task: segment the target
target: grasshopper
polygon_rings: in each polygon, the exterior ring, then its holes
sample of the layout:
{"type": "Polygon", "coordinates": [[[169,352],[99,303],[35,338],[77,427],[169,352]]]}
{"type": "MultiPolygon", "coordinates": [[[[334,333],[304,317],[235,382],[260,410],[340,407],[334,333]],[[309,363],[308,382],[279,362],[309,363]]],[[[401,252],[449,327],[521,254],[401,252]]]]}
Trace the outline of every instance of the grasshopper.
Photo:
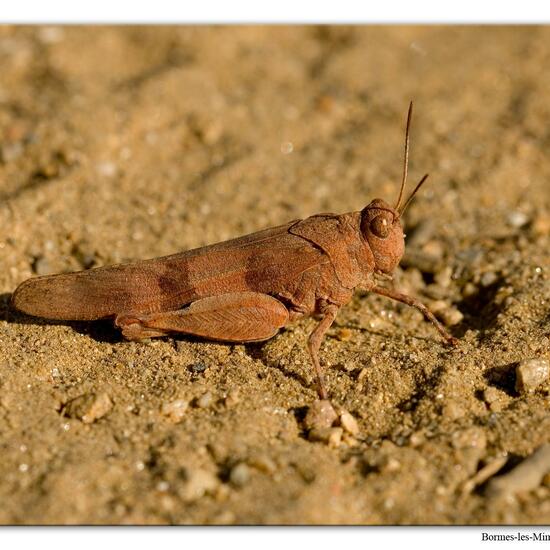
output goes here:
{"type": "Polygon", "coordinates": [[[319,349],[324,336],[335,319],[340,308],[350,301],[356,289],[370,291],[417,308],[432,323],[448,343],[457,344],[457,340],[447,332],[426,306],[417,299],[377,285],[376,276],[389,278],[403,256],[405,245],[401,218],[408,205],[428,176],[423,177],[403,205],[402,200],[408,171],[409,135],[412,112],[412,101],[407,114],[402,182],[396,205],[392,207],[382,199],[376,198],[360,211],[338,214],[319,214],[216,244],[160,258],[97,268],[78,272],[32,278],[21,283],[12,296],[11,303],[14,308],[32,316],[69,321],[111,318],[127,340],[137,340],[181,333],[224,342],[255,342],[269,339],[288,323],[307,315],[318,315],[321,319],[309,336],[308,347],[315,373],[319,398],[329,399],[319,359],[319,349]]]}

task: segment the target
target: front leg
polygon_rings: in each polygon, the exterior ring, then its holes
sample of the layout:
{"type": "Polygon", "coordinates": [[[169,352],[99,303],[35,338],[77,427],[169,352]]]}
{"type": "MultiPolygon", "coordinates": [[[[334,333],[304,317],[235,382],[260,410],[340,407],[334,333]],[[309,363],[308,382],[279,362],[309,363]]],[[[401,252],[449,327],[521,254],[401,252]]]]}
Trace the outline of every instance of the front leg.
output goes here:
{"type": "Polygon", "coordinates": [[[448,344],[455,345],[459,344],[459,340],[451,335],[435,317],[425,305],[417,299],[395,291],[394,290],[378,286],[374,286],[370,290],[378,294],[395,300],[416,308],[431,322],[432,322],[438,331],[448,344]]]}

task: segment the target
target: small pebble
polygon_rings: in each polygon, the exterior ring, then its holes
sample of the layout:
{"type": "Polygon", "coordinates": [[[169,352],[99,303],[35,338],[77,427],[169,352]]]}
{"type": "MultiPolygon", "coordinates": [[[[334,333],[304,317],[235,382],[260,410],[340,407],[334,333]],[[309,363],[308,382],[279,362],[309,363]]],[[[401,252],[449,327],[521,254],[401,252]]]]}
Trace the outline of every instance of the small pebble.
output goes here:
{"type": "Polygon", "coordinates": [[[252,467],[266,474],[273,474],[277,469],[275,462],[269,457],[265,455],[254,455],[248,459],[248,464],[252,467]]]}
{"type": "Polygon", "coordinates": [[[232,484],[237,487],[241,487],[245,486],[248,482],[250,478],[250,469],[246,463],[240,462],[232,468],[229,475],[229,479],[232,484]]]}
{"type": "Polygon", "coordinates": [[[227,408],[228,407],[232,407],[239,403],[240,399],[240,393],[238,389],[239,388],[232,388],[228,393],[228,394],[225,398],[224,402],[227,408]]]}
{"type": "Polygon", "coordinates": [[[478,289],[476,285],[470,282],[467,282],[462,289],[461,293],[463,298],[469,298],[474,296],[478,293],[478,289]]]}
{"type": "Polygon", "coordinates": [[[344,430],[353,436],[356,436],[359,432],[359,427],[355,418],[349,413],[349,412],[345,411],[340,414],[340,424],[344,430]]]}
{"type": "Polygon", "coordinates": [[[112,162],[101,162],[96,165],[96,170],[100,176],[110,177],[114,177],[117,173],[118,169],[116,164],[112,162]]]}
{"type": "Polygon", "coordinates": [[[384,464],[382,468],[382,471],[386,473],[393,473],[399,471],[401,468],[401,462],[395,458],[393,457],[388,457],[384,464]]]}
{"type": "Polygon", "coordinates": [[[316,400],[309,408],[304,421],[305,427],[309,430],[327,428],[331,427],[338,417],[329,400],[316,400]]]}
{"type": "Polygon", "coordinates": [[[171,402],[164,403],[161,408],[161,413],[169,420],[174,423],[180,422],[183,418],[188,407],[188,402],[183,399],[178,399],[171,402]]]}
{"type": "Polygon", "coordinates": [[[41,256],[37,257],[33,263],[33,269],[36,274],[40,276],[51,274],[53,270],[49,261],[45,257],[41,256]]]}
{"type": "Polygon", "coordinates": [[[362,368],[357,377],[357,383],[360,388],[364,385],[364,382],[368,375],[369,371],[370,370],[366,368],[362,368]]]}
{"type": "Polygon", "coordinates": [[[489,404],[490,404],[497,401],[501,399],[500,391],[496,388],[492,386],[488,386],[483,392],[483,397],[485,402],[489,404]]]}
{"type": "Polygon", "coordinates": [[[202,373],[207,370],[208,367],[209,366],[202,362],[198,362],[188,366],[188,369],[194,374],[198,374],[202,373]]]}
{"type": "Polygon", "coordinates": [[[525,213],[518,211],[513,211],[508,214],[507,219],[507,223],[511,226],[515,228],[521,228],[529,222],[529,217],[525,213]]]}
{"type": "Polygon", "coordinates": [[[453,326],[458,324],[462,321],[464,317],[463,313],[456,308],[451,306],[449,306],[437,312],[437,315],[443,323],[447,326],[453,326]]]}
{"type": "Polygon", "coordinates": [[[343,433],[342,439],[342,443],[350,447],[354,447],[358,446],[360,442],[348,433],[343,433]]]}
{"type": "Polygon", "coordinates": [[[459,431],[458,431],[453,434],[452,441],[453,447],[457,449],[474,448],[480,450],[485,450],[487,443],[487,439],[484,431],[481,428],[473,427],[459,431]]]}
{"type": "Polygon", "coordinates": [[[546,381],[550,375],[550,365],[548,361],[544,359],[536,359],[522,360],[516,368],[516,381],[515,388],[518,392],[523,394],[534,391],[537,387],[546,381]]]}
{"type": "Polygon", "coordinates": [[[445,266],[439,271],[435,274],[434,279],[435,283],[440,286],[444,288],[448,288],[452,281],[452,275],[453,271],[450,266],[445,266]]]}
{"type": "Polygon", "coordinates": [[[112,408],[113,404],[108,394],[104,392],[97,395],[92,393],[80,396],[72,400],[65,406],[64,411],[65,416],[79,419],[86,424],[90,424],[106,415],[112,408]]]}
{"type": "Polygon", "coordinates": [[[163,480],[158,483],[157,482],[156,489],[160,492],[167,492],[170,486],[168,482],[163,480]]]}
{"type": "Polygon", "coordinates": [[[308,435],[308,439],[313,442],[322,442],[327,444],[331,447],[338,447],[342,441],[343,429],[339,427],[326,427],[324,428],[315,428],[310,431],[308,435]]]}
{"type": "Polygon", "coordinates": [[[339,341],[349,341],[354,333],[349,329],[347,328],[341,328],[336,332],[336,336],[339,341]]]}
{"type": "Polygon", "coordinates": [[[435,314],[439,314],[440,311],[442,311],[448,307],[448,303],[445,301],[441,299],[437,299],[432,301],[429,305],[429,309],[435,314]]]}
{"type": "Polygon", "coordinates": [[[342,439],[343,433],[343,429],[338,427],[330,428],[331,432],[328,441],[329,448],[330,447],[335,448],[339,446],[340,446],[342,439]]]}
{"type": "Polygon", "coordinates": [[[205,495],[215,493],[220,484],[220,480],[214,474],[202,469],[196,469],[194,470],[186,471],[186,483],[179,489],[178,493],[183,500],[187,502],[191,502],[200,499],[205,495]]]}
{"type": "Polygon", "coordinates": [[[100,393],[94,400],[92,404],[86,413],[82,418],[83,423],[92,423],[106,415],[111,409],[113,405],[111,399],[107,393],[100,393]]]}
{"type": "Polygon", "coordinates": [[[465,413],[464,409],[458,402],[454,401],[448,401],[444,406],[442,411],[442,415],[452,420],[455,420],[463,417],[465,413]]]}
{"type": "Polygon", "coordinates": [[[488,404],[490,410],[494,412],[500,412],[504,406],[503,396],[501,391],[494,387],[490,386],[483,391],[483,397],[484,401],[488,404]]]}
{"type": "Polygon", "coordinates": [[[498,277],[495,272],[491,271],[490,271],[483,274],[480,279],[480,283],[482,287],[488,287],[494,284],[498,279],[498,277]]]}
{"type": "Polygon", "coordinates": [[[315,441],[328,442],[329,436],[330,438],[331,429],[329,426],[324,428],[314,428],[309,431],[308,436],[309,441],[315,441]]]}
{"type": "Polygon", "coordinates": [[[412,447],[417,447],[424,443],[426,439],[425,433],[421,431],[417,431],[412,434],[409,439],[409,442],[412,447]]]}
{"type": "Polygon", "coordinates": [[[283,142],[280,147],[281,153],[285,154],[289,154],[293,152],[294,148],[293,143],[291,142],[283,142]]]}
{"type": "Polygon", "coordinates": [[[211,392],[207,392],[204,394],[196,400],[196,406],[199,408],[207,408],[212,404],[213,398],[211,392]]]}
{"type": "Polygon", "coordinates": [[[422,246],[422,251],[430,256],[439,260],[443,258],[445,250],[444,244],[440,241],[434,240],[430,240],[422,246]]]}

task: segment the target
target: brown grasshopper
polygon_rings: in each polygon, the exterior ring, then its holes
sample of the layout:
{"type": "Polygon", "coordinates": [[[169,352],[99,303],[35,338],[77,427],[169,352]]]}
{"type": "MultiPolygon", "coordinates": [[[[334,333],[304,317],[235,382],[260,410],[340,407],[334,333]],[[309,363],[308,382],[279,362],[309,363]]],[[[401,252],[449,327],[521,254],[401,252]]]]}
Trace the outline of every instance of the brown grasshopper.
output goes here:
{"type": "Polygon", "coordinates": [[[377,285],[375,275],[388,278],[404,254],[404,237],[401,219],[404,211],[428,175],[423,176],[403,206],[402,199],[408,171],[409,133],[412,111],[412,101],[407,116],[403,173],[399,197],[394,207],[377,198],[362,210],[343,214],[320,214],[216,244],[160,258],[92,269],[79,272],[32,278],[19,285],[11,299],[12,306],[29,315],[60,320],[93,320],[111,318],[127,340],[135,340],[181,333],[226,342],[254,342],[270,339],[285,325],[303,316],[318,314],[321,320],[309,336],[308,347],[315,371],[319,396],[325,400],[328,396],[318,355],[321,342],[341,307],[350,301],[356,288],[371,291],[417,308],[433,323],[447,343],[458,343],[419,300],[377,285]]]}

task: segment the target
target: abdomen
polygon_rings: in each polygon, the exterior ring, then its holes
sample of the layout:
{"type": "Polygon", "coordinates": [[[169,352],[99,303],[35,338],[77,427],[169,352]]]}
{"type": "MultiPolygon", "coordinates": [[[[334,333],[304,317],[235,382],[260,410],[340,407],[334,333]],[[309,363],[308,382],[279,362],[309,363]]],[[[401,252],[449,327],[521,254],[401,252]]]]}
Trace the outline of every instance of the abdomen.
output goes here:
{"type": "Polygon", "coordinates": [[[11,303],[16,309],[33,316],[62,320],[92,320],[111,317],[123,313],[142,313],[147,314],[178,309],[200,298],[232,292],[255,291],[275,295],[300,277],[302,273],[326,259],[322,252],[300,237],[287,233],[291,223],[229,241],[161,258],[93,269],[85,271],[34,278],[23,282],[14,292],[11,303]]]}

